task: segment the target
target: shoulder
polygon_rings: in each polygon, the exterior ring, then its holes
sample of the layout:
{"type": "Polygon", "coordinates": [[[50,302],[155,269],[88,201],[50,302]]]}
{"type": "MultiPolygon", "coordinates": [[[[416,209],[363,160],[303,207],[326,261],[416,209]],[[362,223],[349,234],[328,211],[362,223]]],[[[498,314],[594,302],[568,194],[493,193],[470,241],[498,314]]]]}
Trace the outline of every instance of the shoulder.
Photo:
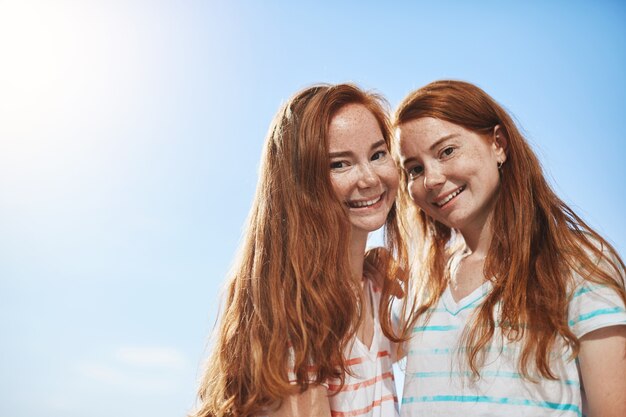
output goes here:
{"type": "Polygon", "coordinates": [[[626,307],[623,296],[623,289],[621,294],[617,291],[615,287],[606,283],[596,282],[585,279],[577,278],[571,290],[570,301],[568,309],[568,323],[575,335],[579,338],[595,330],[609,326],[620,325],[626,325],[626,307]]]}
{"type": "Polygon", "coordinates": [[[267,417],[330,417],[331,415],[329,399],[327,389],[322,386],[312,386],[302,393],[291,395],[283,399],[279,408],[266,413],[267,417]]]}

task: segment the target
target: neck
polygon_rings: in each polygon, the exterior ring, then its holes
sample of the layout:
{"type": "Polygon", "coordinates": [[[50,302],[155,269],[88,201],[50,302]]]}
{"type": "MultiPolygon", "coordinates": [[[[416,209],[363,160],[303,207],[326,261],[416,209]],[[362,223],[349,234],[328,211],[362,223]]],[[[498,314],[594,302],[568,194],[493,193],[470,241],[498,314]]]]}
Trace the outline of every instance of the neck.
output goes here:
{"type": "Polygon", "coordinates": [[[350,253],[350,261],[352,277],[359,282],[361,281],[363,274],[363,266],[368,233],[358,232],[353,230],[351,237],[349,255],[350,253]]]}
{"type": "Polygon", "coordinates": [[[468,250],[474,255],[484,257],[487,255],[491,242],[493,232],[491,222],[491,215],[483,224],[477,227],[459,231],[463,237],[468,250]]]}
{"type": "Polygon", "coordinates": [[[492,233],[489,221],[481,227],[473,230],[463,230],[461,233],[465,241],[466,247],[466,252],[462,257],[459,262],[451,273],[450,291],[453,298],[458,301],[464,298],[481,285],[483,284],[486,278],[484,274],[484,265],[491,241],[492,233]]]}

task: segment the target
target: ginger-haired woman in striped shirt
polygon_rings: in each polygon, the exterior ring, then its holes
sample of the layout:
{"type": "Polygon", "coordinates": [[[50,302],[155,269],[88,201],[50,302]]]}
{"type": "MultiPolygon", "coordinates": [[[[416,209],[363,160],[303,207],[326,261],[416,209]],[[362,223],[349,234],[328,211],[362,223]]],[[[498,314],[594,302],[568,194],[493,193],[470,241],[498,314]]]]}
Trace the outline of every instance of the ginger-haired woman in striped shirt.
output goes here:
{"type": "Polygon", "coordinates": [[[537,158],[508,113],[496,101],[475,85],[452,80],[433,82],[407,95],[396,112],[402,177],[399,207],[406,230],[416,230],[407,240],[426,244],[416,251],[419,261],[412,270],[422,272],[422,298],[415,303],[414,318],[408,321],[412,337],[409,345],[401,416],[418,417],[439,415],[488,416],[626,416],[626,294],[624,286],[624,264],[610,244],[590,227],[554,193],[544,176],[537,158]]]}
{"type": "MultiPolygon", "coordinates": [[[[384,99],[348,84],[315,86],[298,92],[279,111],[270,127],[263,153],[257,190],[239,256],[227,285],[226,298],[199,391],[199,405],[193,417],[252,416],[369,416],[392,417],[398,413],[392,369],[396,346],[384,334],[394,335],[390,326],[381,327],[380,322],[389,323],[390,284],[378,289],[372,280],[363,279],[367,235],[395,217],[395,199],[398,183],[398,170],[389,154],[390,132],[384,99]]],[[[396,274],[393,264],[378,266],[391,275],[396,274]]],[[[398,234],[392,227],[387,233],[398,234]]]]}

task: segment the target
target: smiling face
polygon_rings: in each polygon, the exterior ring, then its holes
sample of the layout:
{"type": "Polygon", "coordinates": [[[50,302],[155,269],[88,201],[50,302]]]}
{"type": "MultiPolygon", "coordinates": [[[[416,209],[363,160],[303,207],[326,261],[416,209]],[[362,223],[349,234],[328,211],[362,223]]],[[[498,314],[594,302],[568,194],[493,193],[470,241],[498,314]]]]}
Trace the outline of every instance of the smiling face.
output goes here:
{"type": "Polygon", "coordinates": [[[413,201],[429,216],[451,228],[457,229],[465,236],[471,233],[480,233],[487,224],[492,212],[500,182],[498,163],[505,161],[506,157],[504,150],[496,140],[495,135],[483,136],[452,123],[438,119],[426,117],[416,119],[400,125],[399,132],[402,164],[408,178],[408,190],[413,201]]]}
{"type": "Polygon", "coordinates": [[[383,226],[395,199],[399,180],[396,166],[388,151],[381,129],[374,115],[362,104],[349,104],[340,109],[332,118],[329,126],[328,137],[331,182],[336,196],[346,207],[352,227],[353,237],[358,234],[366,236],[370,232],[378,229],[383,226]]]}

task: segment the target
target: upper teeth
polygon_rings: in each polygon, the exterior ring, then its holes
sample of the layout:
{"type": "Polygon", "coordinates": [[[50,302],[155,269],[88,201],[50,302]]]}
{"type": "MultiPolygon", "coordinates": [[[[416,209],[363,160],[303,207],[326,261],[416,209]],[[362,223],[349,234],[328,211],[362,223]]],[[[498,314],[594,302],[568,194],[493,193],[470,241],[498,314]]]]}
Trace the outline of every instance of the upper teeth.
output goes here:
{"type": "Polygon", "coordinates": [[[436,202],[436,206],[437,205],[440,207],[444,205],[457,195],[464,190],[464,187],[461,187],[454,192],[449,195],[444,199],[438,202],[436,202]]]}
{"type": "Polygon", "coordinates": [[[367,207],[373,205],[379,201],[381,200],[382,195],[374,199],[366,201],[359,201],[349,202],[350,207],[359,207],[357,208],[363,207],[367,207]]]}

